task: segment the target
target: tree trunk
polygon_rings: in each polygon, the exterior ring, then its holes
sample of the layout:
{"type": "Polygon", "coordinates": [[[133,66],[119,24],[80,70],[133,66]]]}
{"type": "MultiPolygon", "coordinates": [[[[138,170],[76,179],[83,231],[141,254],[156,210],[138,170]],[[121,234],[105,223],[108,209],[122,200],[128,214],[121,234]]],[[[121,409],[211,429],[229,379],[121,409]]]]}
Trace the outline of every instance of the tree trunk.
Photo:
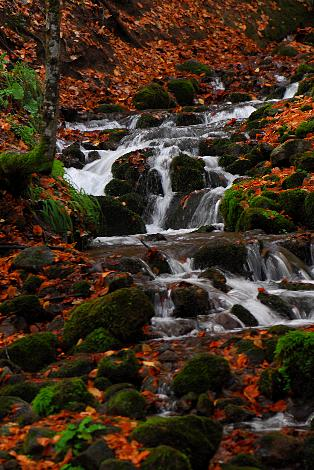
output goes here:
{"type": "Polygon", "coordinates": [[[61,12],[60,0],[45,0],[46,14],[46,68],[45,91],[43,110],[43,126],[42,141],[44,152],[44,156],[46,161],[52,164],[55,156],[56,148],[56,138],[58,121],[59,99],[59,86],[60,64],[60,34],[61,12]]]}

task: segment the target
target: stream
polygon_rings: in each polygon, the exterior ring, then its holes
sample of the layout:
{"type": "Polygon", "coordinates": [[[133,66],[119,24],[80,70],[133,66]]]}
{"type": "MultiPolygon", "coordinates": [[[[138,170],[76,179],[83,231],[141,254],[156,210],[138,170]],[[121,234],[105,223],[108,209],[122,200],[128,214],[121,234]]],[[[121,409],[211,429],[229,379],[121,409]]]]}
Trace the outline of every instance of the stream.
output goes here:
{"type": "MultiPolygon", "coordinates": [[[[208,137],[229,137],[227,124],[230,120],[243,121],[265,102],[253,101],[236,105],[230,104],[213,105],[207,112],[198,113],[200,124],[176,127],[175,115],[164,113],[161,126],[145,129],[135,129],[139,114],[115,120],[106,119],[84,123],[70,123],[68,127],[86,132],[96,130],[126,128],[130,131],[115,151],[99,151],[100,159],[87,164],[82,170],[67,168],[67,177],[76,187],[96,196],[103,195],[105,186],[112,179],[111,166],[118,158],[131,151],[147,148],[154,150],[149,160],[150,169],[159,173],[163,194],[149,196],[143,217],[148,235],[142,234],[128,236],[100,237],[93,241],[90,252],[94,259],[101,260],[113,255],[135,258],[141,261],[146,274],[136,280],[153,294],[155,306],[155,315],[151,322],[155,340],[174,340],[183,341],[197,336],[200,331],[216,334],[222,334],[243,329],[245,325],[229,311],[233,305],[239,304],[249,310],[258,322],[258,327],[267,327],[277,324],[302,325],[314,323],[314,244],[310,246],[310,254],[306,264],[282,244],[285,236],[274,236],[261,233],[236,234],[223,231],[223,221],[219,211],[220,202],[224,193],[238,176],[225,172],[218,164],[218,158],[210,155],[204,156],[208,187],[195,195],[194,208],[183,219],[171,221],[176,195],[171,189],[170,166],[172,158],[182,152],[194,157],[198,157],[199,140],[208,137]],[[224,273],[229,291],[225,292],[215,288],[194,265],[193,252],[210,240],[228,239],[232,241],[243,240],[243,236],[247,247],[246,276],[224,273]],[[207,292],[209,303],[209,310],[191,318],[181,318],[174,314],[175,307],[171,290],[180,283],[189,284],[207,292]],[[172,273],[155,275],[143,260],[147,251],[147,245],[156,247],[165,255],[172,273]],[[259,289],[278,296],[291,306],[293,313],[291,318],[285,318],[273,309],[261,303],[256,297],[259,289]],[[310,289],[300,291],[283,289],[280,283],[283,279],[291,282],[306,283],[310,289]],[[214,229],[211,233],[196,233],[196,228],[212,225],[214,229]],[[155,239],[151,234],[160,234],[155,239]]],[[[257,421],[250,425],[258,429],[276,429],[286,424],[292,425],[293,421],[289,416],[279,414],[268,423],[257,421]]],[[[297,85],[292,84],[287,87],[285,98],[291,98],[296,93],[297,85]]],[[[169,401],[163,411],[170,411],[173,406],[169,401]]],[[[87,159],[90,151],[83,149],[87,159]]],[[[166,395],[166,388],[159,393],[166,395]]]]}

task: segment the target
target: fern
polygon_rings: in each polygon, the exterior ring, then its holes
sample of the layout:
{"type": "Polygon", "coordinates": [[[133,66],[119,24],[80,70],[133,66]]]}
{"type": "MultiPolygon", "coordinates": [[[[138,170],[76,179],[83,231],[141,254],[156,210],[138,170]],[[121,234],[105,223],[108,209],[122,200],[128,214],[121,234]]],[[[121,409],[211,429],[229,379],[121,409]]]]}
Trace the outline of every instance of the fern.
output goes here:
{"type": "Polygon", "coordinates": [[[53,232],[63,236],[66,236],[68,232],[73,232],[73,226],[71,218],[67,211],[66,207],[60,202],[52,199],[42,200],[41,218],[46,225],[50,227],[53,232]]]}
{"type": "Polygon", "coordinates": [[[53,413],[54,412],[54,408],[53,401],[55,393],[55,385],[50,385],[52,386],[48,386],[41,389],[33,401],[32,404],[34,411],[40,416],[47,416],[53,413]]]}

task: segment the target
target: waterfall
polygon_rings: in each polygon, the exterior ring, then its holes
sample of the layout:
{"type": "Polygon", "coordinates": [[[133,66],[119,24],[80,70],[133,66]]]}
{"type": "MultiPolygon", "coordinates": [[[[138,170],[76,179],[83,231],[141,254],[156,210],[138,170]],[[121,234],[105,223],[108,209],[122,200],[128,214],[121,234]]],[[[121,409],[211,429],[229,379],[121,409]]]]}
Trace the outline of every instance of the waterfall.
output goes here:
{"type": "Polygon", "coordinates": [[[299,84],[298,82],[294,82],[287,86],[283,99],[289,99],[294,97],[297,92],[299,84]]]}

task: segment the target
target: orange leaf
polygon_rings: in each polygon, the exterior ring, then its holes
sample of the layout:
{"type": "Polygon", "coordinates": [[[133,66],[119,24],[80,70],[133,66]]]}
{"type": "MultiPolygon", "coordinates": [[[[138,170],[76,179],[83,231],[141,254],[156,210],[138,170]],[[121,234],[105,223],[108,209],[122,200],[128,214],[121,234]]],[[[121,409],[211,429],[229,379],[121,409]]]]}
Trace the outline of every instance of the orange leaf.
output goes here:
{"type": "Polygon", "coordinates": [[[7,297],[9,298],[13,298],[15,297],[17,292],[17,288],[13,286],[10,285],[7,290],[7,297]]]}
{"type": "Polygon", "coordinates": [[[257,397],[258,397],[260,393],[258,389],[256,384],[254,384],[246,386],[243,393],[246,398],[252,403],[254,403],[256,398],[257,397]]]}
{"type": "Polygon", "coordinates": [[[38,225],[34,225],[33,228],[33,234],[36,236],[41,236],[43,232],[43,231],[42,227],[38,225]]]}

